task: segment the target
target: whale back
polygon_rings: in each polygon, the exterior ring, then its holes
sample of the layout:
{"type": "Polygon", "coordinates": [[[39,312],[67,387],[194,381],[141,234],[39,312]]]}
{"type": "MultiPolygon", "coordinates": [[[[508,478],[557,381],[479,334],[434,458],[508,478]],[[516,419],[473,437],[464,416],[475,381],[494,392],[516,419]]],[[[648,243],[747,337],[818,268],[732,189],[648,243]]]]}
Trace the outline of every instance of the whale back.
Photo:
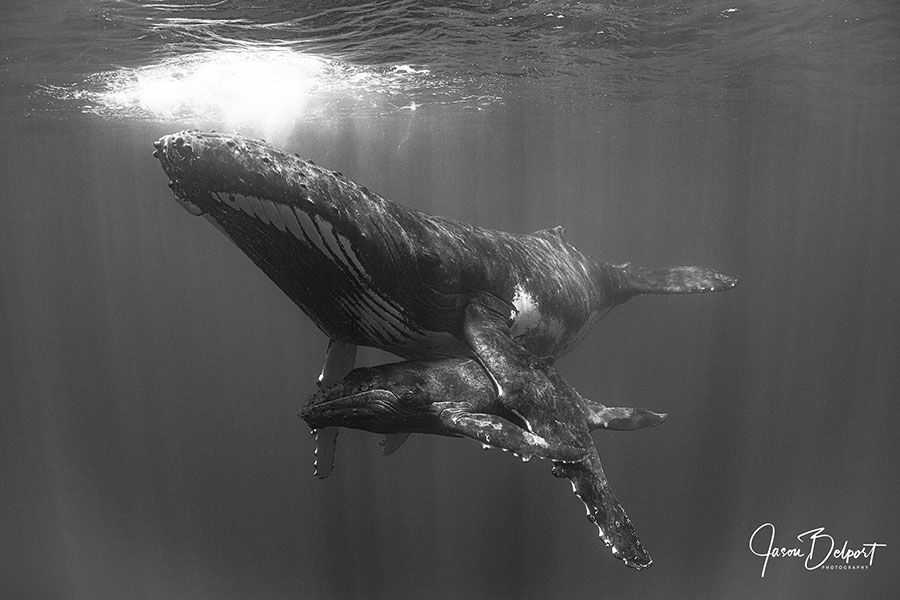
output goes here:
{"type": "Polygon", "coordinates": [[[726,289],[737,280],[700,267],[650,269],[596,262],[566,242],[561,226],[524,235],[493,230],[412,210],[390,201],[338,174],[297,156],[281,152],[262,142],[231,135],[185,131],[159,139],[155,150],[177,199],[191,215],[203,215],[230,239],[332,339],[384,349],[409,359],[472,355],[462,337],[462,312],[473,297],[486,292],[508,303],[512,337],[526,349],[541,357],[560,357],[581,340],[593,324],[614,306],[636,295],[648,293],[688,293],[726,289]]]}

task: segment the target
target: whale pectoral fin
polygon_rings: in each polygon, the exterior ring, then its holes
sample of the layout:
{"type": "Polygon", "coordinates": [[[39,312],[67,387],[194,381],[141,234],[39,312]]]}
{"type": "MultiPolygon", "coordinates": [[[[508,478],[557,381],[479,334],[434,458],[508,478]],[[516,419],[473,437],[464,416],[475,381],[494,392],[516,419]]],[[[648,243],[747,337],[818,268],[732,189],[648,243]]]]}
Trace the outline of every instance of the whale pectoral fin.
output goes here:
{"type": "MultiPolygon", "coordinates": [[[[552,367],[523,348],[511,338],[502,302],[488,295],[483,295],[472,300],[466,308],[464,336],[480,363],[495,382],[500,392],[498,399],[506,408],[521,418],[530,431],[552,443],[578,447],[588,453],[582,461],[570,463],[556,462],[553,472],[555,476],[570,478],[575,492],[586,503],[589,519],[598,525],[603,542],[612,547],[613,554],[631,567],[638,569],[647,568],[652,562],[636,535],[632,524],[608,483],[598,454],[590,436],[588,417],[591,411],[587,402],[552,367]]],[[[612,419],[621,415],[614,412],[604,415],[612,419]]]]}
{"type": "Polygon", "coordinates": [[[317,381],[318,386],[320,389],[329,387],[339,382],[354,368],[357,351],[357,345],[339,340],[331,339],[327,347],[325,359],[323,366],[317,381]]]}
{"type": "MultiPolygon", "coordinates": [[[[357,345],[333,339],[329,343],[323,367],[318,380],[318,386],[321,390],[339,382],[352,370],[355,364],[357,345]]],[[[314,473],[317,478],[323,479],[328,477],[333,469],[338,431],[338,427],[325,427],[315,431],[316,446],[314,464],[314,473]]]]}
{"type": "Polygon", "coordinates": [[[548,458],[561,463],[577,462],[587,457],[587,450],[553,442],[519,427],[501,418],[491,414],[467,412],[459,409],[449,409],[440,411],[440,419],[442,431],[445,435],[455,435],[469,438],[478,441],[486,448],[491,447],[511,452],[526,461],[536,457],[544,459],[548,458]]]}
{"type": "Polygon", "coordinates": [[[641,294],[684,294],[723,291],[733,288],[739,282],[737,277],[726,275],[705,267],[683,266],[668,268],[647,268],[626,263],[614,266],[618,280],[617,293],[625,298],[641,294]]]}
{"type": "Polygon", "coordinates": [[[508,319],[515,309],[513,305],[489,293],[480,293],[467,304],[464,310],[463,334],[466,341],[475,354],[477,362],[481,365],[494,387],[497,397],[503,402],[508,395],[508,386],[504,386],[502,381],[509,378],[501,376],[504,372],[513,367],[513,363],[517,361],[517,354],[525,350],[511,338],[508,319]],[[513,350],[513,356],[509,355],[508,350],[513,350]]]}
{"type": "Polygon", "coordinates": [[[622,407],[607,407],[601,404],[586,399],[588,427],[592,431],[598,429],[621,430],[632,430],[660,425],[668,417],[667,413],[659,413],[642,408],[622,407]]]}
{"type": "Polygon", "coordinates": [[[408,438],[410,434],[409,432],[403,432],[401,433],[397,433],[387,434],[383,436],[379,443],[382,448],[382,455],[387,456],[398,450],[405,442],[408,438]]]}
{"type": "Polygon", "coordinates": [[[610,547],[613,555],[623,561],[628,566],[639,570],[649,567],[653,562],[637,536],[632,523],[623,508],[619,503],[606,478],[596,449],[592,448],[592,452],[584,461],[576,463],[556,463],[553,469],[554,476],[567,478],[572,482],[573,491],[584,503],[587,508],[587,518],[598,527],[601,538],[606,545],[610,547]]]}
{"type": "Polygon", "coordinates": [[[319,479],[325,479],[330,475],[333,469],[336,445],[339,431],[339,427],[327,427],[321,429],[313,430],[313,437],[315,441],[314,458],[314,476],[319,479]]]}
{"type": "Polygon", "coordinates": [[[495,385],[499,402],[508,410],[522,420],[529,431],[553,442],[587,450],[592,444],[583,409],[583,398],[556,371],[550,364],[525,349],[511,337],[505,302],[488,294],[480,294],[467,305],[463,330],[465,338],[479,362],[495,385]]]}

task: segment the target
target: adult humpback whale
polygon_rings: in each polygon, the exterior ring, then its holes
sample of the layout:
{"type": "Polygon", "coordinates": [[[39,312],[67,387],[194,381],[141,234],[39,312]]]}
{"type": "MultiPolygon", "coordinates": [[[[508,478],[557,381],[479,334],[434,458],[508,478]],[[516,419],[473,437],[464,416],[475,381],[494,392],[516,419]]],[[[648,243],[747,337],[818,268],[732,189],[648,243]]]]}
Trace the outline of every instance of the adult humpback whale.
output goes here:
{"type": "MultiPolygon", "coordinates": [[[[476,311],[465,311],[475,300],[489,296],[503,304],[511,339],[538,357],[561,357],[610,309],[640,293],[675,294],[729,290],[737,279],[699,266],[652,270],[627,264],[614,265],[592,260],[564,241],[561,227],[529,234],[505,233],[413,211],[385,199],[341,175],[275,149],[263,142],[225,134],[184,131],[163,137],[153,145],[177,199],[192,215],[204,215],[254,261],[331,339],[320,382],[325,385],[335,383],[353,367],[356,344],[377,347],[409,359],[472,355],[485,367],[501,402],[510,412],[526,401],[516,389],[504,389],[499,382],[501,375],[487,368],[483,354],[466,339],[463,329],[476,311]]],[[[326,475],[331,466],[334,432],[320,432],[319,475],[326,475]]]]}
{"type": "Polygon", "coordinates": [[[410,361],[351,371],[341,382],[315,393],[300,414],[311,428],[342,426],[389,434],[417,432],[471,438],[485,446],[510,451],[526,460],[535,456],[554,459],[553,474],[571,480],[573,489],[586,505],[588,519],[597,525],[602,540],[626,565],[641,570],[653,562],[635,533],[633,525],[609,485],[589,431],[597,429],[636,429],[660,424],[667,416],[643,409],[609,407],[585,399],[547,364],[511,340],[505,315],[494,311],[490,303],[477,301],[469,306],[465,335],[491,371],[500,375],[502,387],[523,391],[517,413],[510,412],[496,397],[493,385],[480,364],[472,359],[454,358],[425,361],[410,361]]]}

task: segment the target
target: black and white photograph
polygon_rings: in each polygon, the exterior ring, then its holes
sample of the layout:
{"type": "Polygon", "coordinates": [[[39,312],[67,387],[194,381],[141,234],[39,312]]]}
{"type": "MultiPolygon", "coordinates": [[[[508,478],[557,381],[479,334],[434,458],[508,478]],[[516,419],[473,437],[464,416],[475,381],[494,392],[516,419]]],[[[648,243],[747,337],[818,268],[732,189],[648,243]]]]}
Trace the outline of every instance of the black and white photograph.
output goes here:
{"type": "Polygon", "coordinates": [[[12,600],[290,600],[889,599],[900,592],[900,6],[889,0],[366,0],[3,0],[0,15],[0,598],[12,600]]]}

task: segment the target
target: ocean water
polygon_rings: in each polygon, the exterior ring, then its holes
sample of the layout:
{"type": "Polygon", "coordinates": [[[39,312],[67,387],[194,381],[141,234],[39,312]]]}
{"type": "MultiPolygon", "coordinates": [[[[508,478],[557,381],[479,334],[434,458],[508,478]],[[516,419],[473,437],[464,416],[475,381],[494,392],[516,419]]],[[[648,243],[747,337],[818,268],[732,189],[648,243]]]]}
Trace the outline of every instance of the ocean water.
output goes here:
{"type": "MultiPolygon", "coordinates": [[[[529,2],[487,1],[370,2],[6,0],[0,20],[0,595],[11,599],[438,598],[887,598],[898,592],[900,399],[900,10],[890,1],[529,2]],[[390,457],[381,457],[376,435],[350,430],[340,434],[335,472],[324,482],[312,477],[313,440],[295,412],[313,390],[327,340],[293,304],[215,229],[175,204],[150,142],[187,126],[264,137],[412,208],[514,232],[564,225],[570,242],[596,258],[650,265],[701,264],[741,276],[740,287],[721,295],[637,298],[609,314],[557,367],[584,395],[611,405],[643,406],[671,414],[658,429],[594,434],[610,480],[655,562],[646,572],[628,570],[603,547],[567,482],[552,478],[548,462],[522,462],[464,440],[417,435],[390,457]],[[774,547],[811,549],[798,535],[823,526],[839,549],[881,543],[872,559],[831,557],[820,569],[798,557],[758,557],[749,546],[754,531],[767,522],[776,528],[774,547]]],[[[364,363],[388,358],[367,350],[364,363]]]]}

